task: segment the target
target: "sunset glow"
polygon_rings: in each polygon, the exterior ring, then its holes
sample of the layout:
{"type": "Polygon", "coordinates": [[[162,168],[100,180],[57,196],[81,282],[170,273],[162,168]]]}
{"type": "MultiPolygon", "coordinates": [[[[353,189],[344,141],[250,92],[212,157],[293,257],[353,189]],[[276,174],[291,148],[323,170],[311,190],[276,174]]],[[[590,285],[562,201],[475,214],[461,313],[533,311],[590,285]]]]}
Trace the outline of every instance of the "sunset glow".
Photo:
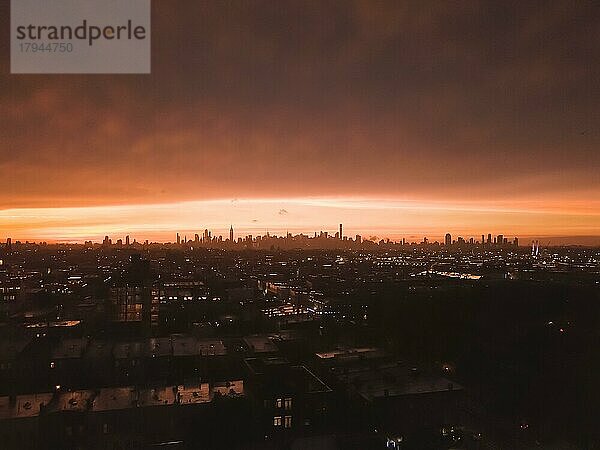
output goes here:
{"type": "Polygon", "coordinates": [[[570,237],[573,243],[591,243],[589,236],[600,235],[599,214],[580,208],[511,208],[507,206],[487,207],[475,204],[459,204],[401,201],[359,198],[295,198],[297,199],[219,200],[155,204],[68,208],[36,208],[6,209],[0,213],[1,233],[22,240],[44,240],[50,242],[82,242],[86,240],[100,241],[107,234],[115,239],[130,235],[132,239],[166,242],[174,240],[175,231],[192,239],[195,233],[201,233],[206,228],[227,237],[230,224],[234,226],[237,236],[272,234],[283,235],[287,232],[311,234],[316,231],[335,231],[340,222],[345,224],[345,231],[350,237],[360,233],[363,237],[419,240],[426,236],[432,240],[441,238],[445,232],[450,231],[454,234],[477,238],[488,232],[522,236],[570,237]]]}

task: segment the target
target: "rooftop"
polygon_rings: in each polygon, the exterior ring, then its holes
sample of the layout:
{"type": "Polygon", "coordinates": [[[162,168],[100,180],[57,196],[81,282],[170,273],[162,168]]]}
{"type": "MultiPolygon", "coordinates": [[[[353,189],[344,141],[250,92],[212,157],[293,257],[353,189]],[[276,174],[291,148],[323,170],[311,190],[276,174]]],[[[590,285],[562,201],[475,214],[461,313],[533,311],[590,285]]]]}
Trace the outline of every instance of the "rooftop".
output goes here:
{"type": "Polygon", "coordinates": [[[171,356],[172,353],[171,338],[163,337],[165,338],[152,338],[148,340],[145,346],[144,351],[144,355],[148,357],[166,357],[171,356]]]}
{"type": "Polygon", "coordinates": [[[199,385],[181,385],[177,386],[177,392],[179,399],[180,404],[192,404],[205,403],[210,402],[212,397],[210,387],[208,383],[202,383],[199,385]]]}
{"type": "Polygon", "coordinates": [[[307,393],[330,392],[331,388],[328,386],[318,377],[303,365],[291,365],[288,361],[283,358],[274,357],[276,358],[249,358],[244,360],[254,375],[259,376],[263,385],[269,389],[282,392],[300,392],[307,393]]]}
{"type": "Polygon", "coordinates": [[[235,381],[217,382],[212,384],[212,393],[215,394],[219,393],[219,394],[224,396],[231,395],[244,395],[244,384],[243,380],[237,380],[235,381]]]}
{"type": "Polygon", "coordinates": [[[39,415],[41,406],[49,404],[53,397],[53,394],[49,393],[43,393],[41,394],[34,394],[20,395],[16,397],[14,402],[11,403],[10,397],[0,397],[0,419],[21,418],[34,417],[39,415]]]}
{"type": "Polygon", "coordinates": [[[373,347],[364,347],[362,348],[341,348],[326,352],[316,353],[317,357],[322,360],[328,360],[333,359],[340,360],[349,358],[351,359],[360,358],[380,357],[384,355],[383,351],[377,348],[373,347]]]}
{"type": "Polygon", "coordinates": [[[56,394],[52,402],[49,406],[51,411],[78,411],[82,412],[88,410],[95,395],[94,391],[90,390],[79,390],[81,391],[65,392],[61,392],[56,394]]]}
{"type": "Polygon", "coordinates": [[[105,341],[92,341],[87,347],[84,356],[85,358],[98,359],[108,358],[112,355],[113,347],[113,343],[105,341]]]}
{"type": "Polygon", "coordinates": [[[83,337],[78,339],[64,339],[59,342],[57,346],[52,349],[51,354],[51,359],[67,359],[78,358],[82,357],[84,351],[87,345],[87,341],[83,337]]]}
{"type": "Polygon", "coordinates": [[[106,388],[100,389],[99,393],[94,398],[92,406],[92,411],[104,411],[124,409],[136,406],[137,400],[137,393],[134,388],[128,387],[121,387],[117,388],[106,388]]]}
{"type": "Polygon", "coordinates": [[[221,340],[211,339],[200,339],[198,343],[200,354],[204,356],[222,356],[227,354],[227,350],[225,346],[221,340]]]}
{"type": "Polygon", "coordinates": [[[115,344],[113,350],[113,356],[117,359],[141,358],[143,355],[143,342],[133,341],[131,342],[123,342],[115,344]]]}
{"type": "Polygon", "coordinates": [[[274,353],[278,351],[278,349],[271,339],[266,335],[253,335],[242,338],[250,350],[254,353],[274,353]]]}
{"type": "Polygon", "coordinates": [[[393,364],[374,368],[364,368],[360,370],[353,370],[340,375],[341,379],[352,385],[361,396],[367,400],[371,401],[377,398],[412,395],[463,390],[462,386],[445,378],[431,374],[421,374],[415,373],[408,367],[398,364],[393,364]]]}
{"type": "Polygon", "coordinates": [[[148,389],[143,389],[138,392],[138,403],[140,407],[149,406],[156,406],[173,405],[176,399],[174,389],[174,387],[170,386],[164,387],[159,387],[148,389]]]}
{"type": "Polygon", "coordinates": [[[29,339],[20,339],[22,340],[10,341],[4,341],[0,342],[0,360],[10,360],[15,359],[20,352],[26,347],[31,340],[29,339]]]}
{"type": "Polygon", "coordinates": [[[192,336],[181,334],[175,334],[171,336],[173,355],[176,356],[194,356],[199,354],[198,339],[192,336]]]}

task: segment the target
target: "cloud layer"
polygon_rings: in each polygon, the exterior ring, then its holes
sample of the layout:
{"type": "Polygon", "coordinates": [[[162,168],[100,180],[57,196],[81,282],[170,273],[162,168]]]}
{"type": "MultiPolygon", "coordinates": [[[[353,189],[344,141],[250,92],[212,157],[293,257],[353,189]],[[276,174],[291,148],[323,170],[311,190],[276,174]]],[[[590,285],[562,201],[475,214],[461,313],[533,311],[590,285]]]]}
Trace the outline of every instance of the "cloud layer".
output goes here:
{"type": "Polygon", "coordinates": [[[260,1],[203,2],[178,0],[153,3],[151,76],[9,75],[8,1],[0,5],[0,21],[5,32],[0,49],[0,208],[55,207],[171,203],[180,201],[241,198],[354,196],[455,203],[475,202],[482,206],[526,201],[533,210],[582,203],[589,213],[598,213],[600,160],[600,53],[599,8],[591,2],[494,2],[260,1]]]}

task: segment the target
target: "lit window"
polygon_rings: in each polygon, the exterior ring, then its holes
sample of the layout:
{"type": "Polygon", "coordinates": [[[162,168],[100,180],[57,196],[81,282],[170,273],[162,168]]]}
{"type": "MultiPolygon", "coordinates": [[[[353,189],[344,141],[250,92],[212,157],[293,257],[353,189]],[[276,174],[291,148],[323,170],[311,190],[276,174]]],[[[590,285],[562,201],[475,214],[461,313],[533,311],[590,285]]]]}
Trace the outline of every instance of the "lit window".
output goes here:
{"type": "Polygon", "coordinates": [[[276,399],[275,403],[275,407],[278,408],[282,408],[283,404],[283,400],[281,398],[277,398],[279,399],[276,399]]]}
{"type": "Polygon", "coordinates": [[[280,416],[275,416],[273,419],[273,426],[278,427],[282,425],[282,417],[280,416]]]}
{"type": "Polygon", "coordinates": [[[292,416],[285,416],[284,419],[284,427],[287,428],[291,428],[292,424],[292,416]]]}
{"type": "Polygon", "coordinates": [[[55,368],[55,362],[50,362],[50,368],[53,369],[55,368]]]}
{"type": "Polygon", "coordinates": [[[292,398],[285,398],[284,400],[284,404],[285,410],[291,410],[292,408],[292,398]]]}

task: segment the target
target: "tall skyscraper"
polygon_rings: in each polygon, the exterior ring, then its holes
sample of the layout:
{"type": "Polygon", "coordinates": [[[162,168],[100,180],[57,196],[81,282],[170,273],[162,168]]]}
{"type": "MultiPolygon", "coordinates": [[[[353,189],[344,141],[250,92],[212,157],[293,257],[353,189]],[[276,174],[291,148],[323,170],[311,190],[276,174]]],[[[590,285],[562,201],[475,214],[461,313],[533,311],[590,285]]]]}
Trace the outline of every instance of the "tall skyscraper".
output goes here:
{"type": "Polygon", "coordinates": [[[342,239],[343,237],[343,226],[340,222],[339,227],[339,239],[342,239]]]}
{"type": "Polygon", "coordinates": [[[176,241],[178,245],[182,242],[181,241],[179,233],[177,233],[176,236],[176,241]]]}
{"type": "Polygon", "coordinates": [[[125,245],[128,246],[130,245],[130,238],[128,234],[125,239],[125,245]]]}
{"type": "Polygon", "coordinates": [[[233,227],[231,224],[229,232],[229,236],[230,242],[233,242],[234,240],[234,232],[233,227]]]}
{"type": "Polygon", "coordinates": [[[447,233],[445,236],[445,244],[446,246],[450,246],[452,243],[452,238],[450,233],[447,233]]]}

